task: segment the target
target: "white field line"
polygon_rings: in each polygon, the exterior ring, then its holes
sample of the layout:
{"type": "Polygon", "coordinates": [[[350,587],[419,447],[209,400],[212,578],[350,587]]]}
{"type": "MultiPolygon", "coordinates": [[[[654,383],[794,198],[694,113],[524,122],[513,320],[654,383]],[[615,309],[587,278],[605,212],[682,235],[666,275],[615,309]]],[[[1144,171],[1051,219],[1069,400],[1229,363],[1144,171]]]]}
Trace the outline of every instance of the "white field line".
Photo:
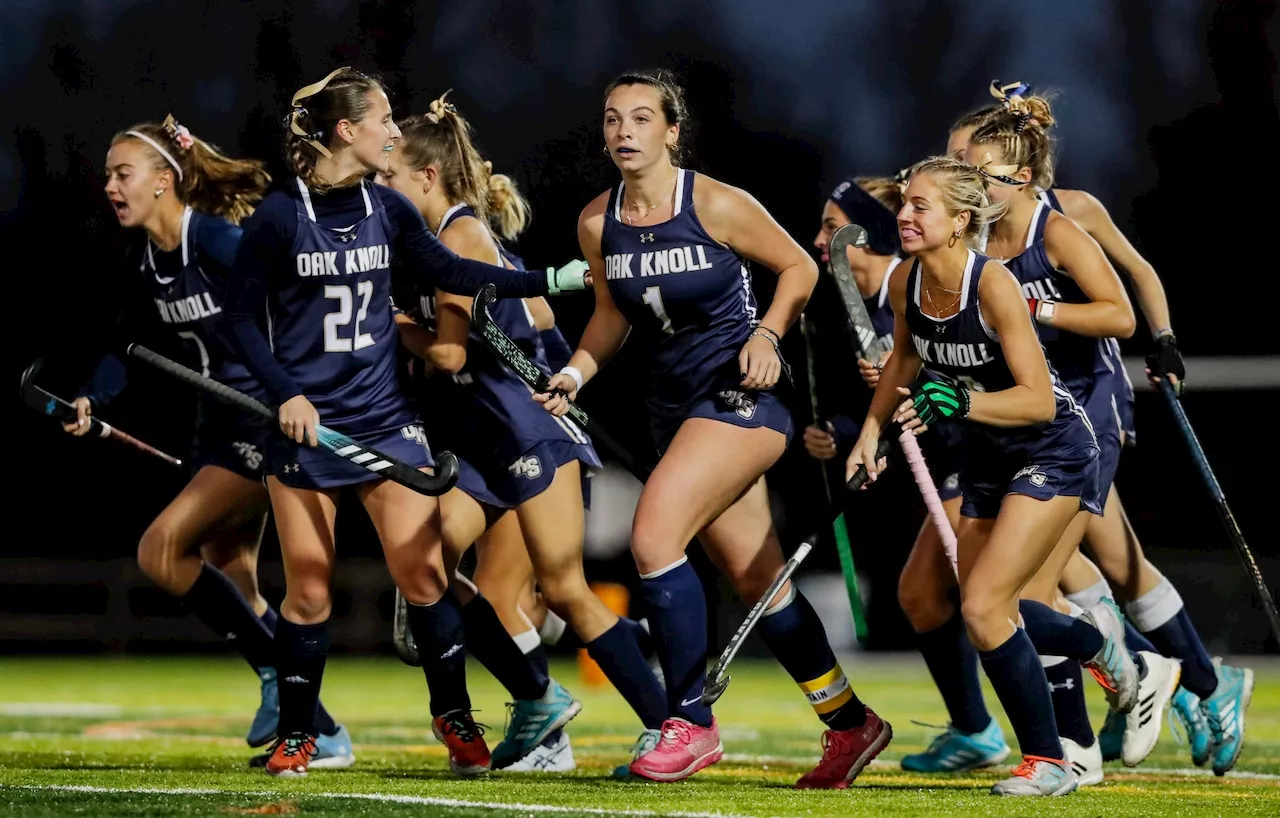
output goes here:
{"type": "MultiPolygon", "coordinates": [[[[1210,768],[1172,768],[1150,767],[1145,765],[1136,768],[1120,769],[1105,768],[1105,776],[1110,777],[1120,777],[1144,775],[1161,775],[1195,777],[1216,777],[1210,768]]],[[[726,753],[723,757],[725,761],[741,764],[777,764],[816,763],[817,756],[785,755],[763,755],[726,753]]],[[[1271,781],[1280,781],[1280,774],[1233,770],[1224,777],[1235,779],[1271,781]]],[[[876,759],[868,765],[870,769],[887,772],[902,772],[898,762],[876,759]]],[[[988,770],[1002,770],[1006,765],[996,765],[988,770]]]]}

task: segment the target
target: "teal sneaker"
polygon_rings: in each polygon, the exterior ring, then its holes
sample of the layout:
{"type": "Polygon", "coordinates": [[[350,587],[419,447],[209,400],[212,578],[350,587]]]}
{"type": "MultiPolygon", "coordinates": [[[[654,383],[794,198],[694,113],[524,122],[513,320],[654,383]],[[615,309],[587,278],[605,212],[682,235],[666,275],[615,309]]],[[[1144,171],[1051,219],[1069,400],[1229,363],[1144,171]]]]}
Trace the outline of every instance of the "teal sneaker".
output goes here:
{"type": "Polygon", "coordinates": [[[1127,717],[1113,708],[1109,708],[1102,727],[1097,736],[1098,742],[1103,762],[1121,760],[1123,737],[1127,724],[1127,717]]]}
{"type": "Polygon", "coordinates": [[[315,740],[316,750],[309,763],[309,769],[343,769],[351,767],[355,762],[350,735],[344,726],[338,724],[338,731],[332,735],[318,735],[315,740]]]}
{"type": "Polygon", "coordinates": [[[1180,687],[1174,696],[1169,716],[1171,733],[1178,736],[1176,725],[1180,725],[1190,746],[1193,763],[1197,766],[1203,766],[1208,762],[1212,740],[1212,735],[1207,721],[1200,709],[1200,700],[1196,695],[1180,687]]]}
{"type": "Polygon", "coordinates": [[[1074,772],[1065,764],[1065,760],[1055,760],[1032,756],[1025,756],[1022,764],[1014,769],[1011,777],[994,785],[991,791],[992,795],[1005,796],[1057,796],[1069,794],[1078,788],[1078,779],[1074,772]]]}
{"type": "Polygon", "coordinates": [[[1201,702],[1200,709],[1208,723],[1212,738],[1212,767],[1215,775],[1222,776],[1234,767],[1242,748],[1245,729],[1245,714],[1250,703],[1254,685],[1254,675],[1252,669],[1230,667],[1215,660],[1218,679],[1218,685],[1213,695],[1201,702]]]}
{"type": "Polygon", "coordinates": [[[491,769],[502,769],[522,759],[534,750],[554,731],[563,727],[581,711],[581,703],[575,699],[557,681],[551,679],[543,698],[535,700],[520,700],[508,704],[510,713],[504,739],[493,749],[491,769]]]}
{"type": "MultiPolygon", "coordinates": [[[[655,748],[661,739],[661,731],[657,729],[645,729],[631,748],[632,762],[655,748]]],[[[629,779],[633,777],[630,771],[630,761],[615,768],[611,775],[616,779],[629,779]]]]}
{"type": "Polygon", "coordinates": [[[993,718],[985,729],[975,734],[963,734],[950,725],[933,740],[925,752],[904,756],[900,762],[904,770],[916,772],[961,772],[994,765],[1004,761],[1012,752],[1006,742],[999,724],[993,718]]]}
{"type": "Polygon", "coordinates": [[[260,679],[260,703],[246,737],[247,744],[254,748],[266,745],[274,741],[277,736],[277,725],[279,718],[279,697],[276,670],[271,667],[262,667],[257,671],[260,679]]]}

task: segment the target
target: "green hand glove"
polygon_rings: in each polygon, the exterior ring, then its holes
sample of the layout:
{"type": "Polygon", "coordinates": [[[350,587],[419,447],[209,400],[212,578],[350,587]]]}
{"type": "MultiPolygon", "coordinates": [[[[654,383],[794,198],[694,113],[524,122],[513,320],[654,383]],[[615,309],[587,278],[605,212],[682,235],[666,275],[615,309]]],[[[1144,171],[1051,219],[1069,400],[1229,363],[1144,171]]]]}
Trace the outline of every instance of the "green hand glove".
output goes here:
{"type": "Polygon", "coordinates": [[[581,259],[571,261],[559,268],[551,267],[547,269],[548,285],[548,294],[553,296],[568,292],[582,291],[589,286],[586,278],[589,272],[589,264],[581,259]]]}
{"type": "Polygon", "coordinates": [[[915,386],[910,396],[917,415],[924,424],[931,426],[942,420],[965,418],[968,414],[970,407],[970,397],[968,388],[956,382],[928,380],[915,386]]]}

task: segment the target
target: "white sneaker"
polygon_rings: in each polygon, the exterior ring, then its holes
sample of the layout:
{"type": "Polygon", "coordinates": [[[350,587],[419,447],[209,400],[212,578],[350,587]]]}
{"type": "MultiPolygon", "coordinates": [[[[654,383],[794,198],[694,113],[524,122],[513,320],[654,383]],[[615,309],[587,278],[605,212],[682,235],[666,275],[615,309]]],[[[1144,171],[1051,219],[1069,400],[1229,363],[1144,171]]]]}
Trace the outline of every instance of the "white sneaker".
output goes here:
{"type": "Polygon", "coordinates": [[[1099,742],[1096,738],[1090,747],[1083,747],[1069,738],[1063,737],[1060,739],[1066,758],[1077,778],[1079,787],[1091,786],[1101,784],[1104,778],[1103,761],[1099,742]]]}
{"type": "Polygon", "coordinates": [[[1010,778],[997,783],[992,787],[991,794],[999,796],[1061,796],[1073,792],[1078,786],[1076,775],[1070,767],[1062,762],[1033,756],[1024,758],[1024,762],[1014,769],[1010,778]]]}
{"type": "Polygon", "coordinates": [[[1080,619],[1094,625],[1104,638],[1103,646],[1097,654],[1084,664],[1104,688],[1110,706],[1121,714],[1128,714],[1137,703],[1139,682],[1136,665],[1124,642],[1125,635],[1123,619],[1114,601],[1104,597],[1100,602],[1083,613],[1080,619]]]}
{"type": "Polygon", "coordinates": [[[1137,705],[1125,716],[1126,725],[1123,737],[1121,758],[1125,766],[1137,767],[1152,751],[1157,743],[1163,722],[1165,709],[1170,703],[1180,680],[1180,662],[1144,650],[1140,653],[1148,672],[1140,681],[1137,705]]]}
{"type": "Polygon", "coordinates": [[[575,769],[576,765],[568,734],[562,731],[557,739],[549,745],[544,742],[523,758],[505,768],[503,772],[567,772],[575,769]]]}

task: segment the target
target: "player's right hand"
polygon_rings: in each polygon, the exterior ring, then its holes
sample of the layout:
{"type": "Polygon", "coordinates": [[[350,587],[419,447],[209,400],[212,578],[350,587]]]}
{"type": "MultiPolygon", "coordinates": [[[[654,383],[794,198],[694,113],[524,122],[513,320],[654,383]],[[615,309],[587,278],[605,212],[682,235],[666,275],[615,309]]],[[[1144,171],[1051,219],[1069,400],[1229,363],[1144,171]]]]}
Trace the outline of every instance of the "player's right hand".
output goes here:
{"type": "Polygon", "coordinates": [[[88,433],[91,427],[90,417],[92,413],[92,406],[90,400],[86,397],[77,397],[70,403],[75,407],[77,414],[76,422],[62,423],[63,430],[75,436],[82,436],[88,433]]]}
{"type": "Polygon", "coordinates": [[[805,428],[803,439],[805,447],[809,454],[816,459],[823,460],[833,459],[837,453],[836,441],[834,435],[834,428],[830,422],[824,422],[826,429],[811,425],[805,428]]]}
{"type": "Polygon", "coordinates": [[[583,260],[573,260],[558,268],[547,268],[548,294],[553,296],[568,292],[583,291],[592,285],[589,264],[583,260]]]}
{"type": "Polygon", "coordinates": [[[860,374],[865,383],[874,390],[877,387],[882,369],[889,359],[892,353],[891,349],[883,353],[878,364],[870,362],[869,360],[859,357],[857,362],[860,374]]]}
{"type": "Polygon", "coordinates": [[[318,411],[304,395],[297,395],[284,402],[278,409],[279,426],[286,436],[300,444],[305,443],[314,448],[317,444],[316,427],[319,423],[318,411]]]}
{"type": "Polygon", "coordinates": [[[562,373],[555,373],[548,381],[546,391],[531,395],[534,401],[542,404],[544,409],[557,417],[563,416],[568,412],[569,402],[576,398],[577,390],[577,384],[572,376],[562,373]]]}
{"type": "Polygon", "coordinates": [[[867,424],[854,446],[846,462],[845,482],[852,479],[860,465],[865,465],[869,478],[861,488],[865,489],[878,478],[879,473],[887,467],[887,458],[876,458],[880,435],[879,430],[872,428],[873,424],[867,424]]]}

